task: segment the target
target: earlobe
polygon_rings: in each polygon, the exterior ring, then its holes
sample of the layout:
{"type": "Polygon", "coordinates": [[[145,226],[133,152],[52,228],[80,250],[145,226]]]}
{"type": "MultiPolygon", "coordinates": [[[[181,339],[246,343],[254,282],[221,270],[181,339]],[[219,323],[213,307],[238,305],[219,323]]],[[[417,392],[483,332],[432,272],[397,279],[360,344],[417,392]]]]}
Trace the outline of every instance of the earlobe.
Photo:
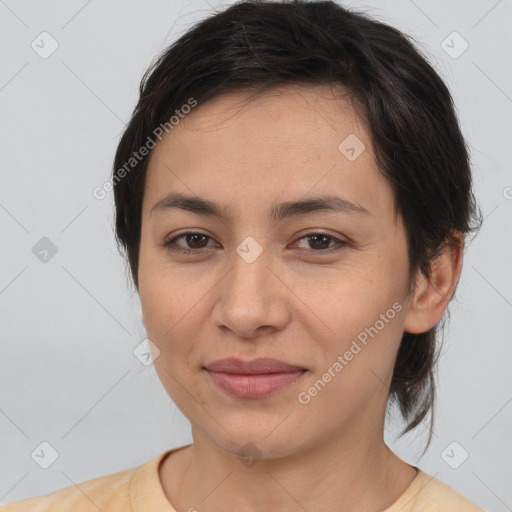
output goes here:
{"type": "Polygon", "coordinates": [[[431,264],[432,268],[430,278],[422,275],[418,278],[414,292],[404,322],[404,331],[414,334],[420,334],[426,332],[435,326],[442,317],[454,293],[462,268],[464,241],[462,233],[457,232],[453,240],[447,243],[443,251],[431,264]]]}

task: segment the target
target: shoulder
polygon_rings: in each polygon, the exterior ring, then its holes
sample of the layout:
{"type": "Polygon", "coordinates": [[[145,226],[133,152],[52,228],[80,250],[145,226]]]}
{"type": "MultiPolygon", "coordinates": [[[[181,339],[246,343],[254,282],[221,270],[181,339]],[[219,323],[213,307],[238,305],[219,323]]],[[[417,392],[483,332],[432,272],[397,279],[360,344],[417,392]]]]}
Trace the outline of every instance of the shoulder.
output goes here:
{"type": "MultiPolygon", "coordinates": [[[[418,474],[399,501],[402,512],[486,512],[475,504],[451,487],[440,480],[420,470],[418,474]]],[[[389,512],[394,512],[393,507],[389,512]]]]}
{"type": "Polygon", "coordinates": [[[62,511],[85,512],[93,511],[112,512],[120,510],[131,510],[130,501],[130,484],[135,474],[154,461],[150,461],[140,466],[102,476],[62,488],[48,494],[29,498],[14,502],[0,507],[0,512],[58,512],[62,511]]]}

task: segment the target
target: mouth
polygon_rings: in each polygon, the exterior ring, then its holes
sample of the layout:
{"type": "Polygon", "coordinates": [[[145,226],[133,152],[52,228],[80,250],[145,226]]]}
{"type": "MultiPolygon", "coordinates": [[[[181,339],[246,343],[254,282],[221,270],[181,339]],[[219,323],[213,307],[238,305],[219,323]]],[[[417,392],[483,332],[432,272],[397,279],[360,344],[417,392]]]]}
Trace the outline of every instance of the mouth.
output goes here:
{"type": "Polygon", "coordinates": [[[232,358],[215,361],[203,367],[215,385],[228,394],[240,398],[261,398],[272,394],[299,380],[308,370],[304,368],[274,359],[259,359],[252,361],[245,361],[238,359],[232,358]]]}

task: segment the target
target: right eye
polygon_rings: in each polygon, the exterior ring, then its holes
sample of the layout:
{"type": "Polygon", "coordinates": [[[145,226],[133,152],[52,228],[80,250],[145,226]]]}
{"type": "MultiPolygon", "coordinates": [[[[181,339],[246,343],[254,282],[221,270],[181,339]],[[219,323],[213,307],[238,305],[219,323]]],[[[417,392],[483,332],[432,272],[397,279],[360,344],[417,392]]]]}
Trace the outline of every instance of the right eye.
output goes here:
{"type": "Polygon", "coordinates": [[[188,231],[180,234],[167,241],[163,244],[169,251],[177,253],[188,254],[203,252],[202,249],[208,248],[206,246],[202,245],[206,238],[207,239],[214,240],[210,237],[200,232],[192,232],[188,231]],[[183,247],[175,244],[176,242],[185,237],[185,243],[194,246],[191,248],[183,247]],[[197,247],[198,244],[201,247],[197,247]]]}

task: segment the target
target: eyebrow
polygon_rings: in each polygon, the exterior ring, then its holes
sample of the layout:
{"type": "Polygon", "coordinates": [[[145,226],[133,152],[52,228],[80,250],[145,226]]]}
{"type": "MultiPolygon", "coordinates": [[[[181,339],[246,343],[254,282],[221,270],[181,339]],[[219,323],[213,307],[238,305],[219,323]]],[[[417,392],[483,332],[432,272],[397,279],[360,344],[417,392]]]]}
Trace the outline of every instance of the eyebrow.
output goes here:
{"type": "MultiPolygon", "coordinates": [[[[286,218],[308,214],[314,212],[333,212],[351,214],[355,213],[369,215],[373,214],[361,205],[334,195],[324,195],[320,196],[310,197],[296,201],[275,203],[270,206],[269,213],[269,218],[274,221],[278,222],[286,218]]],[[[171,209],[176,208],[192,212],[199,215],[216,217],[225,221],[231,221],[232,215],[229,208],[198,196],[189,196],[179,193],[171,193],[154,205],[150,212],[150,216],[156,213],[167,211],[171,209]]]]}

